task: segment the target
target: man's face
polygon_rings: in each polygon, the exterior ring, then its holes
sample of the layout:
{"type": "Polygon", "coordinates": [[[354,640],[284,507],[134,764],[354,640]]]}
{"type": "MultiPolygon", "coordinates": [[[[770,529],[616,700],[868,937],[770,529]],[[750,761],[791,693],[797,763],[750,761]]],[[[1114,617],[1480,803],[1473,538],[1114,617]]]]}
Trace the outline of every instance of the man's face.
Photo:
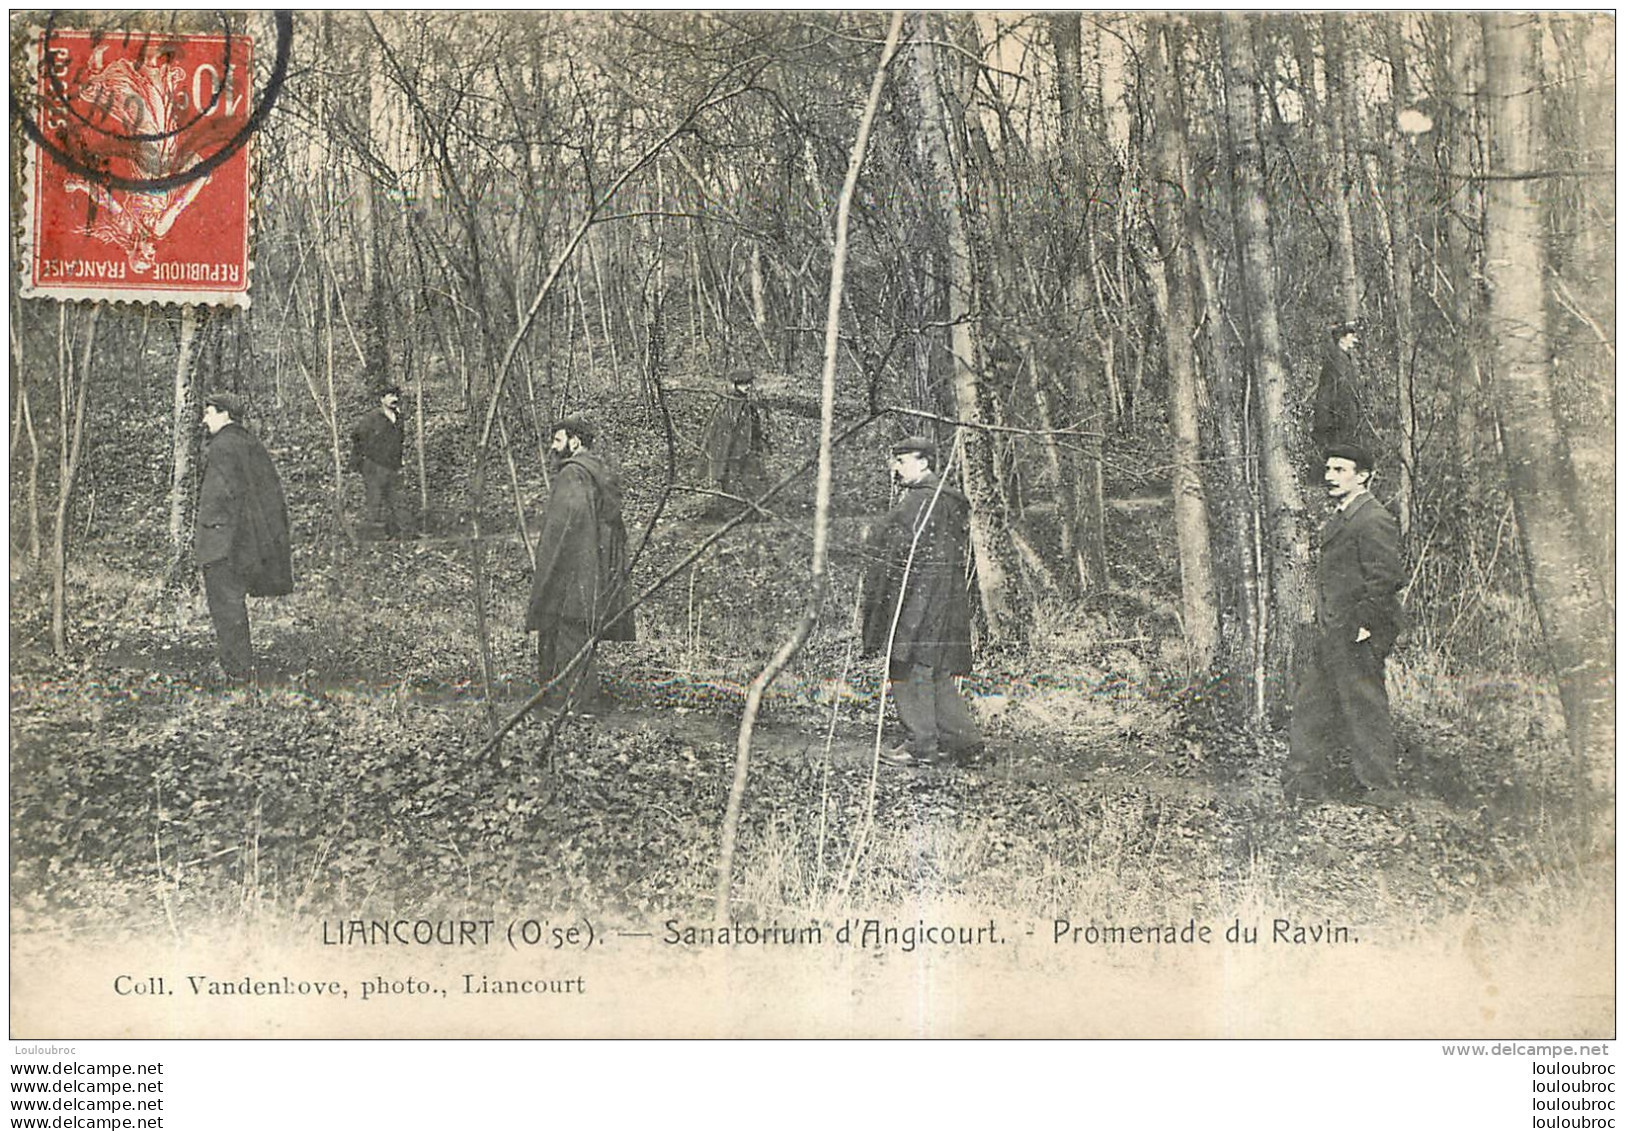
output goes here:
{"type": "Polygon", "coordinates": [[[1369,471],[1356,470],[1354,462],[1345,458],[1333,457],[1327,459],[1324,480],[1327,486],[1328,495],[1334,500],[1342,501],[1363,488],[1370,475],[1369,471]]]}
{"type": "Polygon", "coordinates": [[[929,473],[929,460],[920,452],[905,452],[893,454],[890,465],[892,473],[900,478],[904,484],[913,484],[919,481],[929,473]]]}
{"type": "Polygon", "coordinates": [[[215,434],[223,427],[230,422],[230,415],[214,405],[205,405],[202,414],[202,422],[211,435],[215,434]]]}
{"type": "Polygon", "coordinates": [[[580,445],[579,439],[571,437],[565,430],[561,429],[554,433],[549,449],[562,457],[574,454],[580,445]]]}
{"type": "Polygon", "coordinates": [[[381,401],[382,405],[391,411],[396,411],[400,403],[400,396],[395,393],[391,392],[383,395],[381,401]]]}
{"type": "Polygon", "coordinates": [[[1338,344],[1341,349],[1346,352],[1351,352],[1358,346],[1359,342],[1358,334],[1352,330],[1341,335],[1338,340],[1338,344]]]}

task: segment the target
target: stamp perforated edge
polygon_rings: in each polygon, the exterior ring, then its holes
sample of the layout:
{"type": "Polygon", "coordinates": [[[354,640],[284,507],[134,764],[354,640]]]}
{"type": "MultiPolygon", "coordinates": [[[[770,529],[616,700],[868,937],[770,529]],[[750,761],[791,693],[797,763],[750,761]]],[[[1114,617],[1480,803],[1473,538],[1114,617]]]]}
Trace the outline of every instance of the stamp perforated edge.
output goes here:
{"type": "MultiPolygon", "coordinates": [[[[244,162],[245,222],[244,272],[241,289],[215,291],[200,289],[179,291],[156,288],[74,287],[35,283],[34,278],[37,218],[36,188],[40,174],[39,161],[48,160],[33,141],[24,137],[20,143],[23,149],[21,234],[18,243],[18,296],[74,302],[106,302],[110,304],[200,306],[227,309],[249,309],[257,219],[252,152],[253,141],[250,137],[240,153],[244,162]]],[[[28,28],[25,52],[26,81],[37,84],[42,62],[44,28],[36,25],[28,28]]],[[[250,72],[257,59],[250,53],[250,72]]],[[[83,29],[58,29],[76,32],[83,29]]]]}

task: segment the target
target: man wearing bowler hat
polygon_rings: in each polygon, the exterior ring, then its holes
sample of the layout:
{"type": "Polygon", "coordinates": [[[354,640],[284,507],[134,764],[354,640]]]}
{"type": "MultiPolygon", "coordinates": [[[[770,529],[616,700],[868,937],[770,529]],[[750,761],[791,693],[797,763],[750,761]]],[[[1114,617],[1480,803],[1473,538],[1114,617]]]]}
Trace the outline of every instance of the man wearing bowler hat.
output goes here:
{"type": "Polygon", "coordinates": [[[912,436],[892,446],[891,470],[903,484],[900,501],[870,535],[862,611],[864,655],[882,654],[890,644],[888,672],[907,742],[881,755],[889,764],[904,765],[973,761],[984,751],[983,739],[960,694],[954,678],[971,670],[970,612],[966,589],[966,554],[969,505],[965,497],[940,479],[937,444],[925,436],[912,436]]]}
{"type": "Polygon", "coordinates": [[[285,595],[293,591],[288,513],[279,477],[263,444],[243,426],[245,408],[240,396],[219,392],[203,399],[202,421],[209,434],[196,517],[195,553],[203,575],[210,616],[216,634],[220,669],[227,683],[245,683],[253,677],[253,661],[246,596],[285,595]]]}
{"type": "Polygon", "coordinates": [[[403,484],[402,471],[404,444],[404,425],[400,413],[401,391],[398,385],[388,384],[376,389],[377,405],[361,417],[351,432],[351,468],[362,473],[365,490],[365,521],[370,531],[382,530],[388,538],[410,538],[413,534],[411,510],[403,484]]]}
{"type": "Polygon", "coordinates": [[[1283,786],[1289,800],[1319,801],[1337,795],[1327,779],[1345,755],[1363,791],[1357,799],[1383,805],[1395,800],[1395,743],[1384,680],[1384,663],[1404,623],[1398,592],[1403,580],[1398,522],[1367,488],[1373,467],[1367,450],[1353,444],[1335,444],[1326,448],[1324,483],[1336,509],[1321,531],[1316,581],[1315,627],[1308,654],[1302,657],[1290,733],[1290,751],[1283,786]]]}

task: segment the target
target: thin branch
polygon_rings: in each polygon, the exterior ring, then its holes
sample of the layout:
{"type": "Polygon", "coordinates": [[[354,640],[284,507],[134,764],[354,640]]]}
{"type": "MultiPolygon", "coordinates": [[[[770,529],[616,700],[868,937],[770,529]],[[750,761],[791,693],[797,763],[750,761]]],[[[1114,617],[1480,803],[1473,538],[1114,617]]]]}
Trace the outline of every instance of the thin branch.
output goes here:
{"type": "Polygon", "coordinates": [[[1039,437],[1070,436],[1085,438],[1102,438],[1105,433],[1062,428],[1050,429],[1029,429],[974,422],[920,410],[893,406],[881,410],[881,412],[910,416],[982,431],[1039,437]]]}

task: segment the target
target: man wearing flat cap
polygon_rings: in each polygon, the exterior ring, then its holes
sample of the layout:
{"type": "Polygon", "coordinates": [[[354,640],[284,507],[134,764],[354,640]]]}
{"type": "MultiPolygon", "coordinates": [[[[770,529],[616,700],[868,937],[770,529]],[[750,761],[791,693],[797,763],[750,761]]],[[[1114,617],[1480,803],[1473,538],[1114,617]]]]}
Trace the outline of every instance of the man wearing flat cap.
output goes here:
{"type": "MultiPolygon", "coordinates": [[[[627,540],[622,514],[622,484],[617,470],[592,450],[595,432],[588,422],[573,416],[554,425],[548,460],[553,466],[550,494],[537,531],[535,565],[525,625],[527,631],[538,632],[538,676],[543,687],[559,678],[565,667],[595,635],[601,640],[628,641],[635,639],[632,615],[623,611],[630,598],[627,540]]],[[[551,704],[591,706],[600,694],[594,645],[573,672],[548,694],[551,704]]]]}
{"type": "Polygon", "coordinates": [[[884,654],[890,644],[888,675],[907,742],[881,755],[890,765],[971,762],[983,752],[983,739],[961,696],[955,678],[971,670],[970,611],[966,590],[966,554],[969,507],[964,495],[943,483],[938,470],[938,448],[927,436],[912,436],[892,446],[891,470],[903,484],[899,502],[870,535],[866,549],[869,563],[862,594],[864,655],[884,654]]]}
{"type": "Polygon", "coordinates": [[[762,493],[766,481],[764,461],[768,443],[768,419],[765,410],[753,394],[754,375],[749,369],[736,369],[729,374],[730,392],[721,395],[706,428],[703,443],[706,477],[712,489],[721,494],[712,496],[706,508],[707,517],[727,518],[741,507],[739,500],[753,500],[762,493]]]}
{"type": "Polygon", "coordinates": [[[1324,483],[1336,509],[1321,531],[1316,581],[1315,625],[1309,653],[1301,659],[1290,734],[1290,751],[1283,786],[1289,800],[1321,801],[1340,793],[1330,784],[1330,775],[1342,769],[1344,756],[1362,788],[1354,798],[1380,804],[1392,801],[1395,784],[1395,744],[1385,685],[1384,663],[1404,623],[1398,592],[1403,580],[1398,522],[1367,488],[1372,469],[1371,455],[1356,444],[1333,444],[1326,449],[1324,483]]]}
{"type": "Polygon", "coordinates": [[[359,419],[351,433],[351,468],[362,473],[365,490],[364,521],[372,533],[381,530],[389,538],[411,538],[413,533],[413,522],[401,472],[404,447],[404,426],[400,413],[401,391],[398,385],[386,384],[375,390],[377,404],[359,419]]]}
{"type": "Polygon", "coordinates": [[[202,421],[209,434],[196,516],[195,547],[216,638],[221,672],[227,682],[242,683],[252,679],[254,666],[246,597],[281,595],[293,592],[289,523],[284,494],[275,467],[261,442],[243,426],[244,403],[236,394],[216,393],[203,398],[202,421]]]}

